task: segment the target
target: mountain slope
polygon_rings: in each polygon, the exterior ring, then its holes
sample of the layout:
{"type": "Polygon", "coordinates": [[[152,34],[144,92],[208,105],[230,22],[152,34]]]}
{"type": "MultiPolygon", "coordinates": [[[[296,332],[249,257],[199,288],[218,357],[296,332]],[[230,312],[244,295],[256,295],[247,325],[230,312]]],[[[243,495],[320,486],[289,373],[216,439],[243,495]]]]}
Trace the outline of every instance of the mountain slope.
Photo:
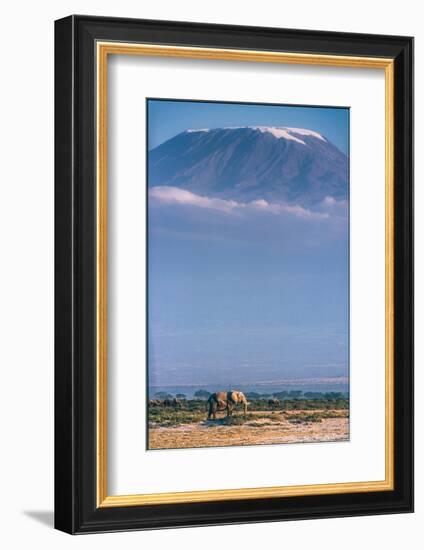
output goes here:
{"type": "Polygon", "coordinates": [[[173,186],[188,190],[199,195],[244,201],[263,199],[270,201],[281,201],[308,206],[314,205],[329,196],[339,200],[348,198],[348,158],[322,135],[308,129],[265,127],[238,127],[184,131],[149,152],[148,180],[150,186],[173,186]]]}

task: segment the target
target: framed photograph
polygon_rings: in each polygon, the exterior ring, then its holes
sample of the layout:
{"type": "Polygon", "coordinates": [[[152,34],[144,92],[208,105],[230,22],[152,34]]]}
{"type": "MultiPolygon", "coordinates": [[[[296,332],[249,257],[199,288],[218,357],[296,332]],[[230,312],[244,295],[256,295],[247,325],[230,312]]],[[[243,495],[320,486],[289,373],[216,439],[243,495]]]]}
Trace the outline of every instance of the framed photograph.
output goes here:
{"type": "Polygon", "coordinates": [[[413,511],[413,38],[404,37],[77,16],[56,20],[55,31],[55,521],[56,528],[73,534],[125,530],[405,512],[413,511]]]}

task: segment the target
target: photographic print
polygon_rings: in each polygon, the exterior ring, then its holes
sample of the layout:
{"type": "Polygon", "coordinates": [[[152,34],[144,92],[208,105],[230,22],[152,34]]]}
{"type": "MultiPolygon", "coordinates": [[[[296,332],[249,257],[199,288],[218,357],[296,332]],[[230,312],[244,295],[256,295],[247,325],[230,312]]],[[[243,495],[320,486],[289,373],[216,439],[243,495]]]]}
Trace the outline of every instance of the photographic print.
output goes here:
{"type": "Polygon", "coordinates": [[[148,343],[147,366],[148,450],[338,441],[349,440],[349,108],[340,107],[300,106],[161,99],[147,99],[148,252],[147,319],[148,343]]]}

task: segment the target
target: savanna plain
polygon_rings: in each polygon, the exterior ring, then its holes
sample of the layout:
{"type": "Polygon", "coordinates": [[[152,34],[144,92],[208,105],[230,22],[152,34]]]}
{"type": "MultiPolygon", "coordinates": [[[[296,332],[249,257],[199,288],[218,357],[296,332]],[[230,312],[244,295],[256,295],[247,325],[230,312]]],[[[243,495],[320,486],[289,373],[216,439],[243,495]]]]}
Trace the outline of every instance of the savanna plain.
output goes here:
{"type": "Polygon", "coordinates": [[[171,396],[150,400],[148,409],[149,429],[148,449],[167,449],[275,444],[340,441],[349,440],[349,400],[346,394],[335,392],[324,393],[316,392],[282,392],[288,394],[277,397],[265,397],[259,394],[247,395],[249,402],[247,414],[237,406],[229,416],[227,410],[218,410],[215,418],[208,418],[207,409],[207,392],[200,391],[198,396],[192,399],[171,396]]]}

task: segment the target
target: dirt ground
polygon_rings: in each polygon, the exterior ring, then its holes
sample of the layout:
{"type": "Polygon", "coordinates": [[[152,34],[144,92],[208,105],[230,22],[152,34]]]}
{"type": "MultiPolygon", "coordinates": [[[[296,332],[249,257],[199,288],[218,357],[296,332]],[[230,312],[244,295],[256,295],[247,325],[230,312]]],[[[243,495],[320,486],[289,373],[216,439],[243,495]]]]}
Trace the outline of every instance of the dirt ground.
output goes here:
{"type": "Polygon", "coordinates": [[[266,418],[260,418],[252,420],[240,425],[225,425],[225,419],[220,419],[180,425],[171,427],[151,427],[149,431],[149,449],[156,449],[214,447],[248,445],[335,441],[349,440],[349,421],[347,417],[324,418],[319,422],[303,422],[295,423],[289,420],[300,413],[309,411],[287,411],[284,416],[280,415],[274,419],[266,418]]]}

